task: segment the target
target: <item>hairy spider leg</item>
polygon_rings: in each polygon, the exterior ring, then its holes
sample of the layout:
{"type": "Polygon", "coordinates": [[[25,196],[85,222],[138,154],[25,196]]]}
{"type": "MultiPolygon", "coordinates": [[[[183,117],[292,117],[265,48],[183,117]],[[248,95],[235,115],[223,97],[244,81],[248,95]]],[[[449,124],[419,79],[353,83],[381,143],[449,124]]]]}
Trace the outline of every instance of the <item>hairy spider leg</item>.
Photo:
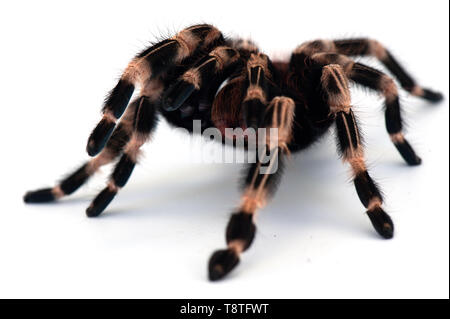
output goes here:
{"type": "Polygon", "coordinates": [[[103,116],[101,120],[92,132],[88,140],[87,151],[90,156],[93,156],[100,152],[108,140],[115,126],[117,119],[119,119],[126,108],[136,86],[145,87],[148,80],[164,73],[170,68],[191,56],[200,49],[216,46],[224,42],[221,32],[211,25],[196,25],[181,31],[171,38],[162,41],[148,48],[139,54],[130,62],[117,84],[108,95],[102,108],[103,116]]]}
{"type": "Polygon", "coordinates": [[[133,122],[133,131],[129,140],[124,147],[123,153],[120,159],[116,165],[109,179],[107,186],[100,192],[87,209],[86,213],[88,217],[95,217],[101,214],[106,208],[116,195],[120,189],[124,187],[132,173],[137,162],[140,148],[151,136],[150,135],[157,126],[158,114],[158,104],[159,98],[163,92],[164,86],[160,79],[153,79],[142,92],[147,95],[141,95],[137,100],[136,115],[133,122]]]}
{"type": "Polygon", "coordinates": [[[266,78],[266,74],[268,75],[268,63],[269,59],[266,55],[259,53],[251,53],[250,57],[247,62],[247,74],[246,93],[242,105],[242,118],[247,127],[250,127],[256,130],[260,127],[264,119],[264,111],[266,108],[268,97],[269,99],[268,84],[266,78]]]}
{"type": "Polygon", "coordinates": [[[236,39],[232,41],[240,53],[241,64],[239,62],[231,73],[229,77],[223,78],[228,82],[216,93],[211,110],[211,118],[217,127],[241,127],[246,128],[251,127],[255,129],[259,127],[263,126],[264,115],[264,111],[267,107],[267,100],[272,96],[279,94],[279,89],[272,89],[276,86],[270,82],[272,74],[270,59],[266,55],[259,53],[255,45],[248,40],[236,39]]]}
{"type": "Polygon", "coordinates": [[[112,162],[122,153],[123,148],[130,138],[133,130],[133,125],[137,104],[137,99],[131,103],[117,126],[114,130],[111,137],[102,151],[95,157],[85,163],[75,171],[63,179],[59,184],[52,188],[48,188],[27,192],[24,197],[24,201],[28,203],[49,202],[71,194],[79,188],[102,166],[112,162]]]}
{"type": "Polygon", "coordinates": [[[329,104],[331,113],[335,115],[335,120],[337,132],[337,137],[338,151],[344,161],[350,164],[353,174],[353,180],[358,195],[362,203],[367,209],[367,214],[370,219],[375,230],[383,237],[388,239],[393,237],[394,227],[392,220],[382,209],[383,198],[378,186],[369,175],[365,162],[364,155],[364,151],[356,118],[352,110],[350,91],[348,85],[348,79],[342,67],[337,64],[331,64],[323,67],[321,80],[322,86],[329,104]]]}
{"type": "Polygon", "coordinates": [[[412,147],[404,137],[400,103],[399,99],[397,86],[392,78],[380,71],[368,66],[353,61],[345,55],[330,53],[317,53],[312,56],[313,59],[322,63],[336,63],[343,67],[347,77],[356,83],[381,93],[385,99],[385,120],[386,128],[391,139],[397,149],[405,161],[410,165],[417,165],[421,164],[421,159],[416,154],[412,147]]]}
{"type": "Polygon", "coordinates": [[[239,53],[234,49],[227,46],[220,46],[213,49],[208,55],[201,58],[194,64],[194,66],[185,71],[176,82],[167,89],[164,95],[162,106],[167,111],[174,111],[181,107],[186,100],[195,92],[199,92],[203,86],[208,85],[217,76],[221,73],[235,68],[239,60],[239,53]]]}
{"type": "Polygon", "coordinates": [[[385,47],[379,42],[372,39],[361,38],[357,39],[334,40],[334,44],[337,52],[343,54],[351,56],[365,56],[367,55],[375,57],[391,72],[400,83],[402,87],[413,95],[423,98],[431,102],[438,102],[443,99],[443,95],[439,92],[435,92],[429,89],[419,86],[416,82],[385,47]]]}
{"type": "Polygon", "coordinates": [[[278,135],[279,139],[277,144],[273,144],[271,140],[266,140],[266,146],[270,151],[271,157],[267,165],[267,171],[261,171],[262,164],[260,160],[250,165],[244,180],[244,190],[241,199],[241,204],[237,211],[231,215],[226,231],[226,238],[227,248],[222,250],[215,251],[211,257],[208,265],[209,279],[213,281],[221,279],[231,271],[238,264],[241,253],[248,249],[252,243],[256,233],[255,216],[257,210],[262,208],[266,205],[267,201],[275,192],[276,186],[282,175],[284,158],[288,152],[287,145],[291,136],[292,125],[294,114],[295,103],[292,99],[285,97],[275,97],[271,102],[267,109],[271,111],[266,112],[266,128],[277,127],[280,132],[278,135]],[[276,172],[271,174],[270,169],[274,164],[278,165],[276,172]]]}
{"type": "Polygon", "coordinates": [[[359,84],[381,93],[385,98],[385,125],[392,141],[404,160],[410,165],[420,165],[422,161],[405,138],[403,132],[403,126],[401,112],[401,108],[397,88],[395,83],[390,77],[375,69],[356,62],[349,73],[349,78],[353,81],[359,84]]]}

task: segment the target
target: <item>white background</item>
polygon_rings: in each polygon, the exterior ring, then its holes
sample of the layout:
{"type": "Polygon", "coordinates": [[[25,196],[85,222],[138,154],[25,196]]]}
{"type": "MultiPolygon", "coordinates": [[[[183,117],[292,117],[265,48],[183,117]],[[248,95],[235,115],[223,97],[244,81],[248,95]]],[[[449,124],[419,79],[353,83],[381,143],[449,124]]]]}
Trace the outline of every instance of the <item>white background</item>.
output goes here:
{"type": "Polygon", "coordinates": [[[0,297],[35,297],[264,298],[336,298],[449,297],[449,203],[448,98],[449,24],[448,1],[242,1],[94,1],[13,1],[0,3],[0,87],[2,152],[1,156],[0,263],[0,297]],[[88,135],[100,117],[99,111],[105,94],[113,85],[130,58],[152,40],[197,22],[211,22],[226,33],[252,37],[266,53],[282,57],[303,41],[316,38],[370,36],[386,44],[421,84],[444,92],[447,99],[439,105],[432,105],[402,93],[402,100],[409,129],[408,137],[423,159],[423,166],[411,168],[405,165],[385,132],[381,98],[367,92],[354,92],[353,101],[366,135],[368,160],[373,177],[380,183],[386,195],[386,208],[397,225],[394,240],[382,240],[374,231],[355,192],[346,167],[338,160],[332,135],[314,147],[293,158],[275,199],[259,214],[257,238],[236,269],[225,281],[208,283],[206,267],[210,255],[215,249],[224,247],[224,231],[229,215],[240,201],[236,184],[240,174],[240,165],[190,163],[190,137],[175,134],[162,122],[152,142],[145,146],[145,155],[128,184],[99,219],[87,219],[84,212],[90,201],[103,186],[110,168],[106,168],[82,190],[59,203],[27,206],[21,202],[26,190],[49,186],[86,159],[85,146],[88,135]]]}

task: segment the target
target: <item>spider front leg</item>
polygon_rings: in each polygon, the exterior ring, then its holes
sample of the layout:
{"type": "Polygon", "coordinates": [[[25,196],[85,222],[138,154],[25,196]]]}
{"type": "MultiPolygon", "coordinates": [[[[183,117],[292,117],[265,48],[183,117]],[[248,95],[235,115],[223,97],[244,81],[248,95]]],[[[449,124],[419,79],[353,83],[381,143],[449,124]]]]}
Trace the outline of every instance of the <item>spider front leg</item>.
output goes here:
{"type": "Polygon", "coordinates": [[[331,112],[335,117],[338,141],[338,151],[342,156],[344,161],[350,164],[353,174],[353,180],[358,195],[362,203],[367,209],[367,213],[376,231],[383,237],[388,239],[393,237],[394,227],[392,220],[389,216],[382,208],[383,199],[380,190],[369,174],[365,163],[363,146],[356,119],[351,108],[351,102],[350,91],[348,87],[348,80],[342,67],[336,64],[323,66],[321,82],[322,87],[326,94],[328,103],[331,112]]]}
{"type": "Polygon", "coordinates": [[[238,264],[240,255],[249,248],[252,243],[256,233],[255,216],[257,210],[262,208],[266,205],[267,201],[274,192],[278,181],[282,174],[282,167],[284,158],[288,152],[287,145],[290,139],[294,114],[295,105],[292,99],[285,97],[275,97],[268,106],[265,112],[265,118],[266,128],[278,128],[278,136],[267,133],[265,143],[266,147],[269,151],[269,161],[264,166],[260,159],[255,163],[251,165],[247,172],[244,182],[245,188],[241,198],[241,204],[235,213],[233,213],[226,229],[226,238],[227,248],[223,250],[218,250],[211,256],[208,267],[209,273],[209,279],[213,281],[221,279],[231,271],[238,264]]]}
{"type": "Polygon", "coordinates": [[[269,86],[266,77],[266,73],[268,73],[268,62],[269,60],[267,56],[261,53],[252,53],[247,63],[247,76],[248,80],[246,94],[242,104],[242,118],[246,126],[256,130],[263,123],[265,115],[261,110],[264,110],[267,103],[267,97],[269,94],[269,86]]]}
{"type": "Polygon", "coordinates": [[[233,48],[226,46],[218,46],[206,55],[198,60],[195,64],[182,74],[179,79],[166,90],[162,98],[162,106],[167,111],[174,111],[181,107],[181,106],[194,92],[198,92],[208,86],[215,77],[220,77],[235,69],[239,68],[239,53],[233,48]]]}
{"type": "Polygon", "coordinates": [[[125,186],[137,162],[140,147],[149,139],[151,134],[156,127],[157,123],[157,105],[160,96],[164,88],[163,84],[158,80],[152,80],[150,84],[143,90],[143,95],[138,98],[136,102],[136,115],[133,124],[133,131],[129,140],[126,144],[124,148],[123,154],[114,169],[109,179],[108,184],[96,197],[86,211],[87,217],[95,217],[101,214],[113,199],[121,188],[125,186]]]}
{"type": "Polygon", "coordinates": [[[201,49],[209,50],[214,47],[224,43],[224,39],[220,31],[210,25],[195,25],[185,29],[178,33],[174,37],[162,41],[150,47],[139,54],[130,62],[117,84],[111,91],[106,99],[102,110],[103,116],[101,120],[92,132],[88,140],[87,151],[90,156],[93,156],[102,150],[112,133],[117,121],[122,115],[127,106],[136,86],[145,87],[150,79],[153,79],[163,74],[169,69],[180,63],[201,49]]]}

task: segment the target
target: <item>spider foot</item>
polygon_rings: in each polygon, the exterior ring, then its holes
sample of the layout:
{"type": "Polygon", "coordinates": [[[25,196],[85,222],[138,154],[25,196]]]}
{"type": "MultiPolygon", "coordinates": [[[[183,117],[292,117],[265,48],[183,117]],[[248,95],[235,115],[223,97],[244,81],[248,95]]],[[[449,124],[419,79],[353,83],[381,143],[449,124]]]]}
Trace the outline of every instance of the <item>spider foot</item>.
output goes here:
{"type": "Polygon", "coordinates": [[[27,203],[41,203],[54,201],[56,199],[53,188],[44,188],[46,189],[42,189],[34,191],[30,191],[25,194],[23,198],[24,202],[27,203]]]}
{"type": "Polygon", "coordinates": [[[413,166],[417,166],[421,164],[422,163],[422,159],[418,156],[417,156],[412,148],[409,143],[405,140],[404,139],[403,143],[398,143],[394,144],[401,155],[407,163],[408,165],[413,166]]]}
{"type": "Polygon", "coordinates": [[[94,156],[98,154],[103,148],[106,144],[112,134],[113,130],[115,126],[115,122],[114,122],[109,119],[102,119],[95,128],[91,134],[88,140],[87,148],[86,149],[89,156],[94,156]]]}
{"type": "Polygon", "coordinates": [[[433,91],[429,89],[423,88],[422,91],[423,91],[422,96],[423,98],[432,103],[437,103],[442,101],[444,97],[442,93],[433,91]]]}
{"type": "Polygon", "coordinates": [[[111,187],[106,187],[103,191],[98,194],[91,204],[86,210],[86,215],[89,217],[96,217],[100,215],[105,209],[113,199],[117,193],[117,191],[112,189],[109,188],[111,187]]]}
{"type": "Polygon", "coordinates": [[[421,164],[422,163],[422,159],[418,156],[416,154],[412,147],[404,137],[402,133],[397,133],[395,134],[391,134],[391,139],[399,152],[408,165],[412,166],[416,166],[421,164]]]}
{"type": "Polygon", "coordinates": [[[235,250],[226,249],[224,250],[219,250],[214,253],[211,257],[209,263],[209,279],[212,281],[216,281],[222,279],[226,275],[233,269],[234,269],[239,262],[239,258],[235,250]]]}
{"type": "Polygon", "coordinates": [[[385,212],[383,210],[381,207],[377,207],[373,209],[368,211],[367,210],[367,214],[370,219],[372,224],[375,229],[382,237],[386,239],[390,239],[393,238],[394,232],[394,225],[392,220],[389,215],[385,212]]]}

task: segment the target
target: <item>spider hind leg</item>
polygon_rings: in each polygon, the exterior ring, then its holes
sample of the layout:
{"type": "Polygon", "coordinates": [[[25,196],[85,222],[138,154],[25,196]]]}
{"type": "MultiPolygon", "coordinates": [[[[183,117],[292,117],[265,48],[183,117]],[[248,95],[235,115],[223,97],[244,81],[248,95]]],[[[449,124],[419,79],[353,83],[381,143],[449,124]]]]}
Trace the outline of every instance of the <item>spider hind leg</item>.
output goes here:
{"type": "Polygon", "coordinates": [[[365,163],[363,146],[356,118],[351,107],[351,99],[347,76],[340,65],[333,64],[324,66],[321,80],[324,91],[327,92],[327,97],[331,112],[335,116],[338,150],[344,161],[350,164],[352,170],[354,185],[357,193],[360,200],[367,210],[367,214],[375,230],[384,238],[388,239],[393,237],[394,231],[394,226],[392,221],[388,214],[386,214],[382,208],[383,198],[380,190],[369,174],[365,163]]]}
{"type": "Polygon", "coordinates": [[[337,40],[333,42],[337,53],[353,56],[364,56],[368,55],[377,58],[396,78],[404,89],[413,95],[424,99],[430,102],[435,103],[439,102],[444,99],[441,93],[419,86],[409,73],[401,65],[388,49],[387,49],[379,42],[372,39],[361,38],[355,39],[337,40]]]}
{"type": "Polygon", "coordinates": [[[411,166],[420,165],[422,161],[420,157],[416,153],[404,136],[403,131],[403,124],[401,112],[401,108],[396,84],[390,77],[375,69],[359,63],[355,63],[349,73],[349,76],[351,80],[359,84],[381,93],[385,98],[385,121],[386,129],[390,136],[391,140],[404,160],[411,166]]]}
{"type": "Polygon", "coordinates": [[[313,60],[324,65],[335,65],[341,67],[345,77],[356,83],[369,88],[383,95],[385,99],[385,118],[386,128],[390,136],[392,141],[399,152],[406,162],[410,165],[421,165],[421,159],[416,154],[414,150],[404,137],[403,132],[403,127],[399,97],[397,86],[392,78],[380,71],[360,63],[356,63],[345,55],[332,53],[317,53],[312,56],[313,60]]]}

